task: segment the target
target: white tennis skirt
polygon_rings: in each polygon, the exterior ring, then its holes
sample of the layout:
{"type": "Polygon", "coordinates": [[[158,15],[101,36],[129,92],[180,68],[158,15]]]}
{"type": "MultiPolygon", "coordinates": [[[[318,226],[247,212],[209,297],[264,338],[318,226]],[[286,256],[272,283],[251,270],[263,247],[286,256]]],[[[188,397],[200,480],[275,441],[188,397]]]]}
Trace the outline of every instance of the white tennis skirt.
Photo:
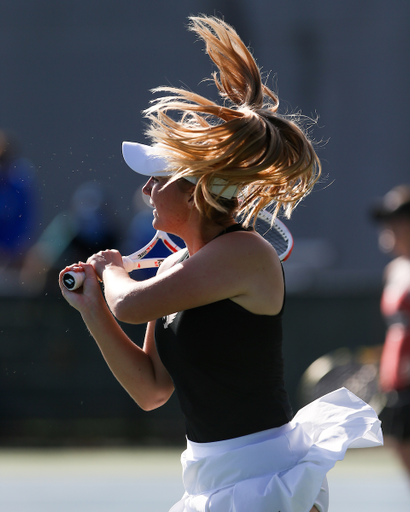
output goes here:
{"type": "Polygon", "coordinates": [[[195,443],[188,440],[187,448],[181,456],[185,492],[181,500],[172,507],[170,512],[309,512],[316,501],[327,473],[338,460],[342,460],[347,449],[379,446],[383,444],[381,422],[372,408],[344,387],[316,400],[299,411],[291,422],[281,427],[233,439],[209,443],[195,443]]]}

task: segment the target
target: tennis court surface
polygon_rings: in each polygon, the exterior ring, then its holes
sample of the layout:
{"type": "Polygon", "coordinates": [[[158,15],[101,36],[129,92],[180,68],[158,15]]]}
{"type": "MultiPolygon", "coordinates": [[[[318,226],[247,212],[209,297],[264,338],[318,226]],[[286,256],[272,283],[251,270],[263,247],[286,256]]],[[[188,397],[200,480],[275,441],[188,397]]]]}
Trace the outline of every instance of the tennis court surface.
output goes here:
{"type": "MultiPolygon", "coordinates": [[[[183,492],[181,480],[180,449],[147,449],[125,448],[120,449],[11,450],[0,450],[0,511],[11,512],[165,512],[181,497],[183,492]]],[[[329,473],[330,497],[330,512],[408,512],[410,508],[410,486],[403,471],[391,452],[385,448],[349,450],[345,461],[340,463],[329,473]]]]}

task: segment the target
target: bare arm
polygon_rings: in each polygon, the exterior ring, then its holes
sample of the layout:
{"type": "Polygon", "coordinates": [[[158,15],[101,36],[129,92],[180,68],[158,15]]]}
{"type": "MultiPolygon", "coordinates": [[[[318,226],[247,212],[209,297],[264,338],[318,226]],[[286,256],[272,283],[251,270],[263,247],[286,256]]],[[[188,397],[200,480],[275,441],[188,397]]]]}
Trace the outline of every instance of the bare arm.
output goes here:
{"type": "Polygon", "coordinates": [[[137,403],[145,410],[153,409],[165,403],[173,392],[173,384],[157,353],[154,340],[155,319],[169,314],[228,298],[258,314],[275,314],[281,309],[283,298],[283,281],[280,263],[274,250],[259,235],[247,233],[234,233],[219,238],[208,244],[192,257],[181,263],[177,263],[178,255],[171,256],[161,267],[156,277],[142,282],[133,281],[124,270],[120,254],[116,251],[105,251],[90,258],[89,263],[81,265],[86,275],[82,291],[69,292],[62,284],[60,275],[60,285],[64,296],[71,305],[80,311],[87,326],[97,343],[107,363],[115,376],[137,403]],[[119,326],[113,315],[121,321],[132,323],[148,323],[144,346],[142,350],[130,340],[119,326]],[[97,273],[104,282],[106,303],[97,280],[97,273]]]}
{"type": "MultiPolygon", "coordinates": [[[[116,254],[109,251],[93,256],[90,261],[104,282],[105,297],[110,308],[116,318],[127,323],[144,323],[173,313],[230,298],[249,310],[257,314],[276,314],[281,309],[283,298],[283,278],[280,262],[274,249],[256,233],[230,233],[207,244],[186,261],[172,265],[167,260],[156,277],[140,282],[132,280],[116,260],[116,254]]],[[[177,258],[174,254],[170,259],[173,264],[177,258]]]]}
{"type": "Polygon", "coordinates": [[[116,378],[142,409],[148,410],[154,409],[164,404],[169,398],[173,391],[173,383],[157,354],[154,342],[154,321],[148,325],[143,350],[133,343],[120,327],[110,311],[101,292],[95,273],[91,265],[84,265],[83,269],[87,275],[81,292],[69,292],[62,284],[60,275],[60,287],[65,298],[72,306],[79,310],[85,323],[98,345],[105,360],[116,378]]]}

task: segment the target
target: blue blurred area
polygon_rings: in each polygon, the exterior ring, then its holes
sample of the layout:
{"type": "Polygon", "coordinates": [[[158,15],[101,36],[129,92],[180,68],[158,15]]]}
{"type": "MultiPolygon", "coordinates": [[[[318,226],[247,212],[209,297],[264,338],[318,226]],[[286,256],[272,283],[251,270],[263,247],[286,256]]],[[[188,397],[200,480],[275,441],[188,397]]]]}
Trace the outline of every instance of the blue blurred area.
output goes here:
{"type": "Polygon", "coordinates": [[[0,128],[0,267],[20,262],[23,256],[32,243],[32,239],[39,216],[38,209],[38,199],[35,189],[36,170],[31,162],[21,154],[17,139],[13,134],[0,128]]]}

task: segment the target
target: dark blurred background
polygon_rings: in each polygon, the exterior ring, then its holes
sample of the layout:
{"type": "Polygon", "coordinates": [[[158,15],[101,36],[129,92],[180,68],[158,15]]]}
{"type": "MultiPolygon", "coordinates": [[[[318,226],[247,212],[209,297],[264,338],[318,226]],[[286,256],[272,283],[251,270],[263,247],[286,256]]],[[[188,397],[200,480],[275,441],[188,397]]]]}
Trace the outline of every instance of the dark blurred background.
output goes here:
{"type": "MultiPolygon", "coordinates": [[[[223,16],[252,49],[269,85],[279,92],[282,112],[300,111],[319,120],[312,134],[320,143],[319,155],[323,164],[324,177],[287,223],[295,238],[295,251],[285,267],[289,292],[285,320],[285,351],[287,384],[295,409],[299,408],[298,387],[303,372],[317,357],[341,347],[379,346],[384,340],[384,326],[379,313],[382,269],[389,259],[378,250],[376,227],[369,221],[368,210],[373,201],[399,183],[409,182],[408,146],[410,103],[409,95],[410,5],[406,0],[280,0],[276,1],[252,0],[108,1],[0,0],[0,129],[9,149],[0,170],[8,168],[7,185],[0,193],[0,229],[5,241],[0,247],[0,445],[118,444],[129,443],[183,443],[183,424],[174,398],[160,410],[143,414],[115,381],[78,316],[60,296],[56,280],[58,269],[99,248],[116,247],[128,251],[135,215],[145,210],[137,192],[143,181],[128,169],[121,156],[122,140],[144,141],[142,111],[153,97],[149,90],[159,85],[184,86],[216,99],[216,89],[201,80],[210,76],[212,66],[201,45],[186,29],[188,15],[202,13],[223,16]]],[[[143,325],[126,328],[137,343],[142,343],[143,325]]]]}

